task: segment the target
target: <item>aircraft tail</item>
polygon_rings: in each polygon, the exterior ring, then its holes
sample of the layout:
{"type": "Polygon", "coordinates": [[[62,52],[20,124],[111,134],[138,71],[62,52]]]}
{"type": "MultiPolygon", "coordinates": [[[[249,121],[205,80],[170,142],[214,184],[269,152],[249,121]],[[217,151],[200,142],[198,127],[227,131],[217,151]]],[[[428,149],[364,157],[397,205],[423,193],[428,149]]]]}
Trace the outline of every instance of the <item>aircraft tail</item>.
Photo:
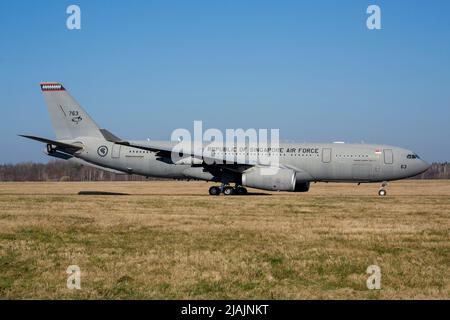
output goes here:
{"type": "Polygon", "coordinates": [[[59,140],[73,139],[79,137],[91,137],[104,138],[99,127],[87,113],[65,89],[62,84],[54,82],[48,82],[40,84],[50,115],[52,124],[57,138],[59,140]]]}

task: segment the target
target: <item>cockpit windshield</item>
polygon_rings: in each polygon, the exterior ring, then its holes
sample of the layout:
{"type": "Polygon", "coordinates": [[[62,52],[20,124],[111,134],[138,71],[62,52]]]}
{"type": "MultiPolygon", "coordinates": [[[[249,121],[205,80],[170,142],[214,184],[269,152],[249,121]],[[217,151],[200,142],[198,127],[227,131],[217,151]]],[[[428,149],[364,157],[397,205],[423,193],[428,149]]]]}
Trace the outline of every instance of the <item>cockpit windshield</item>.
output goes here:
{"type": "Polygon", "coordinates": [[[416,154],[408,154],[407,157],[407,159],[420,159],[420,157],[416,154]]]}

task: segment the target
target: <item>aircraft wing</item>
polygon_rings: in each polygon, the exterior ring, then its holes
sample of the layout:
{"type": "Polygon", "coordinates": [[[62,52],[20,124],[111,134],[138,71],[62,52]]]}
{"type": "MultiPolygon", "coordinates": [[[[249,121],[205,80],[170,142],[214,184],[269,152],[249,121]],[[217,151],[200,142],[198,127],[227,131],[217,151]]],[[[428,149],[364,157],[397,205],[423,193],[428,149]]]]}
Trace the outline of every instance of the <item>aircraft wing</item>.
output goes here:
{"type": "Polygon", "coordinates": [[[47,144],[56,146],[58,148],[63,150],[61,151],[66,151],[70,153],[73,153],[83,148],[80,146],[62,142],[40,137],[28,135],[19,135],[19,136],[37,141],[47,144]]]}
{"type": "MultiPolygon", "coordinates": [[[[250,161],[239,161],[239,159],[232,156],[224,158],[222,157],[212,157],[204,156],[199,150],[198,152],[194,151],[187,153],[184,151],[185,156],[189,156],[200,159],[203,159],[203,163],[200,165],[206,168],[220,167],[231,171],[238,172],[242,172],[253,166],[258,164],[250,161]]],[[[116,142],[116,143],[128,146],[135,148],[144,150],[154,152],[159,156],[163,158],[170,158],[174,152],[171,146],[167,146],[149,143],[141,144],[142,143],[123,141],[125,142],[116,142]]]]}
{"type": "Polygon", "coordinates": [[[160,156],[167,157],[171,157],[172,152],[172,148],[168,147],[160,146],[146,145],[134,143],[126,141],[120,141],[115,143],[118,144],[135,148],[148,151],[154,152],[158,154],[160,156]]]}

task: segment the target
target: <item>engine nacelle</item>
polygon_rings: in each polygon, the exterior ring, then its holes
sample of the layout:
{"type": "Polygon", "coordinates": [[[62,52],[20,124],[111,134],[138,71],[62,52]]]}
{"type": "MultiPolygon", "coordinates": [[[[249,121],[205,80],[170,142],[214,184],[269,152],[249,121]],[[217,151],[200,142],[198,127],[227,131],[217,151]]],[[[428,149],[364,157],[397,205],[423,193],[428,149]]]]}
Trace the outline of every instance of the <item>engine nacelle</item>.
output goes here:
{"type": "Polygon", "coordinates": [[[295,191],[296,185],[296,171],[289,169],[280,169],[274,174],[269,175],[267,172],[262,171],[262,168],[252,168],[242,174],[242,185],[259,189],[275,191],[295,191]]]}
{"type": "Polygon", "coordinates": [[[309,181],[305,182],[298,182],[297,180],[295,187],[295,192],[308,192],[310,187],[310,183],[309,181]]]}
{"type": "Polygon", "coordinates": [[[200,165],[204,162],[202,161],[204,160],[193,157],[184,157],[186,158],[182,158],[175,162],[176,165],[200,165]]]}

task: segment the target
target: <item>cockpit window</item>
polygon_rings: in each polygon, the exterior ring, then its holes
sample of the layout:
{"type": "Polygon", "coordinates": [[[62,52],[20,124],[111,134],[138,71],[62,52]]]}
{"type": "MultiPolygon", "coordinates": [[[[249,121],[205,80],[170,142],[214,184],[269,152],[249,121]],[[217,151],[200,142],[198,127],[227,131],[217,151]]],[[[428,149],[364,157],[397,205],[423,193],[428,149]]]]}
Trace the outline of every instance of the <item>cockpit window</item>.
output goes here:
{"type": "Polygon", "coordinates": [[[407,157],[407,159],[420,159],[420,157],[416,154],[408,154],[407,157]]]}

